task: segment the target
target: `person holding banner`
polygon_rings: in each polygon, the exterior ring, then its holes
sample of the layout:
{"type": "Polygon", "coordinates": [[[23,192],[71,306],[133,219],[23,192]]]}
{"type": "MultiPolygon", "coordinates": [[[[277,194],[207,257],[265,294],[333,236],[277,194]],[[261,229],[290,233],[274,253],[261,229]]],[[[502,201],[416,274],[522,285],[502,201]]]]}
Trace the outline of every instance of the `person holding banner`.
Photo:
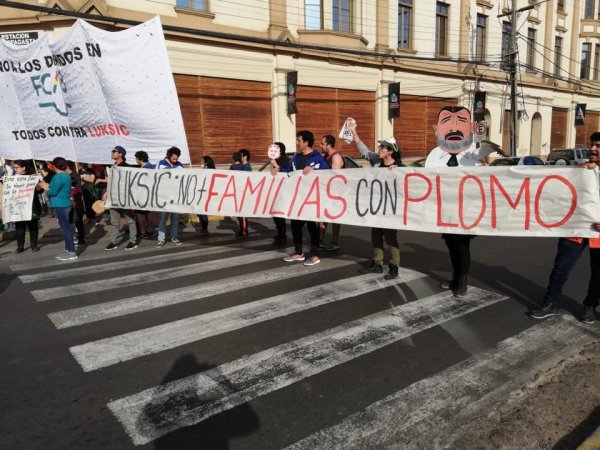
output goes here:
{"type": "MultiPolygon", "coordinates": [[[[39,227],[39,220],[41,213],[41,204],[38,195],[34,192],[32,203],[32,209],[31,220],[27,221],[21,221],[15,222],[17,246],[15,253],[22,253],[24,250],[26,230],[28,227],[30,236],[30,247],[33,252],[39,251],[38,243],[39,227]]],[[[35,173],[34,169],[23,160],[14,160],[12,167],[15,175],[34,175],[35,173]]]]}
{"type": "MultiPolygon", "coordinates": [[[[198,214],[198,218],[200,223],[200,227],[199,234],[202,236],[208,236],[209,234],[208,228],[209,220],[208,216],[203,214],[198,214]]],[[[216,169],[215,163],[212,157],[204,154],[203,159],[201,166],[202,169],[208,169],[212,170],[216,169]]]]}
{"type": "MultiPolygon", "coordinates": [[[[371,238],[373,249],[373,257],[371,263],[368,267],[361,270],[362,273],[383,273],[384,251],[384,238],[390,250],[389,272],[383,277],[387,280],[398,278],[398,272],[400,261],[400,254],[397,230],[393,229],[371,228],[371,238]]],[[[389,137],[378,141],[378,152],[371,152],[358,135],[354,126],[350,128],[353,135],[356,147],[364,159],[368,160],[372,167],[386,168],[391,169],[404,166],[401,159],[398,145],[394,137],[389,137]]]]}
{"type": "MultiPolygon", "coordinates": [[[[312,148],[314,141],[314,137],[313,133],[307,130],[302,130],[297,133],[296,143],[297,145],[297,152],[289,165],[279,166],[274,159],[270,162],[273,164],[272,174],[275,175],[279,172],[286,172],[301,171],[305,176],[314,170],[320,170],[329,169],[329,165],[318,150],[312,148]]],[[[319,248],[319,227],[317,222],[301,220],[291,220],[292,233],[294,242],[295,252],[284,259],[287,262],[304,262],[304,266],[312,266],[320,263],[320,259],[317,253],[319,248]],[[305,223],[309,231],[311,243],[311,253],[307,258],[304,254],[302,240],[303,230],[305,223]]]]}
{"type": "MultiPolygon", "coordinates": [[[[179,247],[182,243],[178,238],[179,216],[180,214],[166,211],[162,211],[160,216],[157,248],[161,248],[164,247],[166,240],[166,222],[170,215],[171,231],[171,242],[179,247]]],[[[181,155],[181,151],[176,147],[172,147],[167,150],[166,157],[157,163],[156,170],[168,169],[182,169],[183,165],[178,160],[181,155]]]]}
{"type": "Polygon", "coordinates": [[[47,191],[51,206],[54,210],[57,219],[65,242],[65,253],[56,256],[56,259],[63,261],[77,259],[78,257],[75,248],[72,229],[69,223],[69,215],[71,208],[71,179],[68,173],[66,173],[67,165],[65,158],[57,157],[52,162],[52,169],[55,173],[50,183],[40,182],[39,184],[43,189],[47,191]]]}
{"type": "MultiPolygon", "coordinates": [[[[125,250],[132,250],[137,248],[137,227],[133,215],[133,211],[119,208],[111,208],[109,214],[111,229],[111,241],[105,248],[106,251],[110,251],[115,249],[119,246],[117,242],[120,232],[121,217],[125,218],[127,222],[129,230],[129,242],[125,248],[125,250]]],[[[115,146],[111,152],[111,158],[114,162],[112,167],[133,167],[126,162],[126,149],[121,146],[115,146]]],[[[98,183],[107,181],[109,180],[98,178],[95,183],[98,183]]]]}
{"type": "MultiPolygon", "coordinates": [[[[473,135],[474,127],[471,120],[471,113],[467,108],[460,106],[448,106],[442,108],[438,114],[438,123],[434,127],[438,147],[434,148],[428,155],[425,163],[425,167],[485,166],[485,157],[494,150],[489,147],[477,147],[473,141],[473,135]]],[[[451,280],[440,284],[441,288],[451,290],[456,297],[464,297],[467,292],[468,275],[471,261],[470,252],[470,243],[474,236],[470,235],[445,233],[441,235],[448,249],[453,271],[451,280]]]]}
{"type": "MultiPolygon", "coordinates": [[[[276,234],[272,244],[275,246],[282,246],[286,245],[287,241],[287,234],[286,219],[283,217],[273,217],[276,229],[276,234]]],[[[278,148],[279,152],[279,157],[275,159],[275,165],[280,166],[287,166],[289,163],[289,158],[286,152],[286,147],[284,143],[280,142],[275,142],[271,145],[278,148]]]]}
{"type": "MultiPolygon", "coordinates": [[[[580,319],[583,323],[592,324],[595,320],[596,311],[600,303],[600,238],[559,238],[555,261],[549,279],[547,289],[541,307],[528,313],[532,318],[539,319],[556,315],[558,311],[558,306],[564,285],[567,281],[571,271],[587,246],[589,250],[591,272],[587,294],[584,300],[584,309],[580,319]]],[[[600,131],[593,133],[590,138],[589,161],[581,166],[590,169],[597,169],[600,164],[600,131]]],[[[600,223],[592,223],[593,230],[600,232],[600,223]]]]}
{"type": "MultiPolygon", "coordinates": [[[[335,137],[331,135],[323,135],[321,142],[321,148],[326,159],[331,169],[341,169],[345,168],[345,161],[342,154],[336,151],[336,142],[335,137]]],[[[336,251],[340,249],[338,242],[341,229],[341,225],[337,223],[333,223],[331,226],[332,230],[332,241],[327,245],[323,244],[328,223],[326,222],[321,222],[320,227],[320,241],[319,246],[326,251],[336,251]]]]}
{"type": "MultiPolygon", "coordinates": [[[[230,166],[230,170],[247,171],[253,171],[249,162],[250,158],[250,154],[249,150],[245,149],[241,149],[238,151],[233,153],[233,158],[234,162],[230,166]]],[[[246,217],[238,217],[239,229],[235,236],[240,237],[248,237],[248,221],[246,217]]]]}

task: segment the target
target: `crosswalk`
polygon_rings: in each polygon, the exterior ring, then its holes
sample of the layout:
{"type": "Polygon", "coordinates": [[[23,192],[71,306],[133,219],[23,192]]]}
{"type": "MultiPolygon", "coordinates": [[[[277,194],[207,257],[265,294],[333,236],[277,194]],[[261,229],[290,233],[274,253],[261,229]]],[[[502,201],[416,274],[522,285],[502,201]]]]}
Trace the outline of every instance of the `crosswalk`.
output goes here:
{"type": "MultiPolygon", "coordinates": [[[[253,239],[235,243],[226,237],[216,237],[201,245],[187,245],[169,252],[148,249],[135,255],[109,253],[88,257],[75,263],[49,267],[37,261],[11,266],[54,326],[85,376],[100,372],[112,378],[138,374],[133,391],[108,394],[106,406],[121,425],[132,446],[144,445],[249,405],[282,416],[279,420],[306,425],[270,441],[264,437],[241,439],[239,448],[339,449],[364,448],[443,448],[457,439],[463,426],[527,379],[535,368],[558,361],[574,346],[598,339],[598,333],[564,316],[523,327],[518,333],[495,342],[479,353],[464,351],[433,374],[387,387],[379,395],[377,386],[356,387],[368,391],[359,402],[349,392],[347,402],[339,398],[318,424],[303,417],[302,406],[284,408],[276,399],[315,380],[335,383],[336,374],[352,372],[364,362],[390,367],[390,359],[376,359],[393,348],[401,362],[405,351],[419,345],[431,347],[436,339],[451,340],[453,326],[468,327],[470,340],[486,333],[471,323],[471,318],[489,309],[510,307],[511,300],[505,295],[471,286],[467,296],[457,301],[449,291],[442,291],[428,274],[402,267],[397,280],[385,280],[378,274],[358,274],[360,258],[347,254],[337,254],[312,267],[283,263],[284,250],[273,250],[269,240],[253,239]],[[173,379],[139,375],[186,357],[211,353],[212,363],[173,379]]],[[[402,374],[402,367],[395,367],[396,374],[402,374]]]]}

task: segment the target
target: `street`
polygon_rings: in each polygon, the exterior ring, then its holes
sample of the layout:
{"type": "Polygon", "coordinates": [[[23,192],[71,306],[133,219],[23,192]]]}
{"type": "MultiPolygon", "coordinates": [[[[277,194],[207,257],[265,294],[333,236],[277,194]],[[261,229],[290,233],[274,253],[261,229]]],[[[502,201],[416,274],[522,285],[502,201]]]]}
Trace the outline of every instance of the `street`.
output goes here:
{"type": "Polygon", "coordinates": [[[105,251],[108,229],[104,223],[93,228],[78,260],[63,262],[53,259],[64,248],[56,222],[45,217],[41,252],[14,255],[15,241],[1,241],[0,328],[0,370],[3,380],[0,432],[3,449],[120,449],[135,448],[162,449],[213,448],[223,449],[438,448],[452,446],[473,419],[486,413],[539,370],[560,360],[600,337],[599,325],[582,325],[572,316],[579,314],[589,278],[589,258],[585,252],[565,288],[565,314],[538,322],[525,314],[542,299],[556,248],[556,238],[476,237],[472,243],[473,260],[468,295],[460,300],[438,286],[449,275],[450,263],[444,243],[438,234],[400,232],[401,264],[399,279],[386,281],[379,274],[359,275],[371,254],[369,229],[343,225],[339,252],[322,252],[322,262],[312,267],[282,261],[287,249],[272,247],[273,225],[270,220],[250,220],[250,237],[236,240],[234,222],[211,220],[209,237],[200,237],[189,223],[179,236],[184,245],[155,248],[156,241],[143,240],[137,249],[105,251]]]}

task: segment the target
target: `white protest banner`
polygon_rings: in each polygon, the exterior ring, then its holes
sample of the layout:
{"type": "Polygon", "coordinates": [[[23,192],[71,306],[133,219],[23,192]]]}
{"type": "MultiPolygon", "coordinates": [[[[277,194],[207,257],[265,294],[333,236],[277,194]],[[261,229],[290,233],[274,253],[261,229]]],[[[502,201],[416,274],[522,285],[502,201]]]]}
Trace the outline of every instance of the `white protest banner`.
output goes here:
{"type": "Polygon", "coordinates": [[[108,191],[110,204],[117,207],[146,210],[253,217],[280,217],[404,230],[504,236],[540,236],[599,237],[591,228],[591,223],[600,221],[599,171],[577,168],[561,169],[520,166],[516,167],[493,167],[421,169],[412,168],[345,170],[316,170],[305,176],[301,171],[273,176],[269,173],[186,169],[174,171],[158,171],[127,168],[111,169],[108,191]]]}
{"type": "Polygon", "coordinates": [[[180,161],[189,163],[189,153],[180,109],[160,21],[156,18],[137,26],[118,32],[105,31],[79,20],[61,38],[54,42],[49,34],[45,34],[29,45],[15,45],[0,39],[0,156],[12,159],[26,159],[51,160],[57,156],[88,163],[110,163],[110,149],[119,144],[132,153],[144,149],[153,161],[163,158],[168,147],[175,146],[182,150],[180,161]]]}
{"type": "Polygon", "coordinates": [[[14,176],[5,176],[3,179],[3,192],[2,219],[4,223],[23,221],[29,221],[32,217],[32,209],[33,197],[35,194],[35,187],[40,178],[38,175],[16,175],[14,176]]]}

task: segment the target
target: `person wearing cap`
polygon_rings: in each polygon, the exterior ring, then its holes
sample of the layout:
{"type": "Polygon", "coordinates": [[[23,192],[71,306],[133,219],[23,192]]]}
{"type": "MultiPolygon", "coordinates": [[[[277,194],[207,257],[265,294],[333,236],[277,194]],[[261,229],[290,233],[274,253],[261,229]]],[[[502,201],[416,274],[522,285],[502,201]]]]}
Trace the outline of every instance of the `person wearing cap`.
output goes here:
{"type": "MultiPolygon", "coordinates": [[[[389,271],[384,278],[388,280],[397,278],[400,261],[400,253],[397,233],[396,229],[371,228],[371,237],[373,249],[373,257],[370,265],[361,271],[363,273],[383,273],[384,249],[384,239],[388,246],[390,251],[389,271]]],[[[352,133],[356,147],[364,159],[368,160],[372,167],[394,169],[392,168],[404,166],[401,159],[398,145],[394,137],[389,137],[378,141],[378,148],[377,152],[370,151],[366,145],[359,137],[355,127],[350,129],[352,133]]]]}
{"type": "MultiPolygon", "coordinates": [[[[127,221],[129,232],[129,242],[125,248],[125,250],[132,250],[137,248],[137,229],[133,211],[127,209],[115,208],[111,208],[110,211],[111,237],[111,241],[105,248],[106,251],[110,251],[116,249],[118,246],[118,240],[120,233],[120,225],[122,216],[127,221]]],[[[115,146],[111,152],[111,158],[114,162],[112,166],[113,169],[119,167],[133,167],[126,162],[126,150],[121,146],[115,146]]]]}

